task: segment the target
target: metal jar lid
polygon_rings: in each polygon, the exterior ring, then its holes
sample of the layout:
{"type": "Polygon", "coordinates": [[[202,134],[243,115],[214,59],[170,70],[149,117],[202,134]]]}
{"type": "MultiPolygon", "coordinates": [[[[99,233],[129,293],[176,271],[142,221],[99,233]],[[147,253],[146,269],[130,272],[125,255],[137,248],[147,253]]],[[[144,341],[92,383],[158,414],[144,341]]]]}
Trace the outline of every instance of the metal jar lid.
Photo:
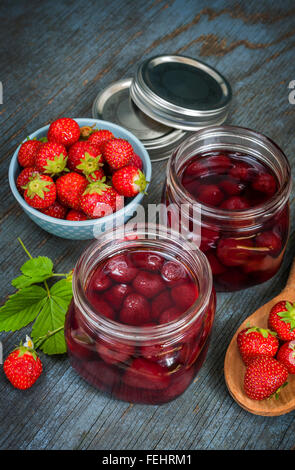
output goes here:
{"type": "Polygon", "coordinates": [[[152,161],[164,160],[170,156],[175,148],[186,138],[191,134],[187,131],[195,131],[206,126],[222,124],[227,119],[228,109],[232,94],[230,85],[227,81],[219,72],[200,61],[188,57],[176,55],[164,55],[151,58],[142,63],[137,70],[135,77],[121,80],[112,84],[98,94],[93,104],[92,113],[93,117],[111,121],[121,125],[129,130],[140,139],[148,151],[152,161]]]}
{"type": "Polygon", "coordinates": [[[130,87],[132,82],[132,78],[127,78],[113,83],[99,93],[94,101],[92,109],[92,116],[96,119],[101,119],[113,122],[126,128],[142,141],[149,154],[152,161],[158,161],[167,159],[175,148],[187,137],[188,133],[184,131],[170,127],[153,120],[139,109],[132,100],[130,96],[130,87]]]}
{"type": "Polygon", "coordinates": [[[204,63],[193,58],[176,55],[164,55],[151,58],[143,62],[139,67],[131,85],[130,92],[131,98],[142,111],[153,119],[169,126],[183,130],[194,131],[206,126],[222,124],[226,119],[232,94],[230,85],[227,81],[218,71],[204,63]]]}

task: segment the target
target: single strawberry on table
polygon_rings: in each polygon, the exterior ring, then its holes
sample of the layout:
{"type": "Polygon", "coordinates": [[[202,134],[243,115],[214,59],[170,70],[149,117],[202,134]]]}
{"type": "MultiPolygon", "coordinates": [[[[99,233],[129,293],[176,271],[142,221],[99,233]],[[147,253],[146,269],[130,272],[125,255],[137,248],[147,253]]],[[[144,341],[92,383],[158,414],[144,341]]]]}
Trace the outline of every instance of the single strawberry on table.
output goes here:
{"type": "Polygon", "coordinates": [[[64,145],[52,142],[47,142],[42,145],[39,149],[36,155],[35,160],[35,165],[40,172],[46,173],[51,175],[55,175],[63,172],[66,167],[67,163],[67,151],[64,145]]]}
{"type": "Polygon", "coordinates": [[[25,344],[23,346],[22,344],[10,353],[3,364],[4,372],[7,378],[15,388],[24,390],[30,388],[36,381],[42,373],[42,363],[35,350],[32,340],[27,335],[25,344]]]}
{"type": "Polygon", "coordinates": [[[79,198],[86,188],[88,184],[87,178],[82,175],[75,172],[71,172],[65,174],[61,176],[57,179],[56,184],[57,195],[61,203],[69,208],[79,210],[80,208],[79,198]]]}
{"type": "Polygon", "coordinates": [[[76,121],[70,118],[61,118],[56,120],[51,124],[49,128],[47,137],[49,142],[54,142],[63,145],[67,147],[72,145],[79,140],[80,136],[80,130],[79,126],[76,121]]]}
{"type": "Polygon", "coordinates": [[[30,139],[23,142],[21,146],[18,153],[18,161],[21,166],[25,168],[27,167],[31,167],[35,166],[35,158],[39,149],[43,144],[38,140],[32,139],[31,141],[30,139]]]}
{"type": "Polygon", "coordinates": [[[279,346],[279,342],[277,338],[275,333],[267,329],[256,327],[248,327],[239,332],[237,339],[238,348],[244,363],[247,365],[255,358],[258,356],[267,356],[274,357],[278,350],[279,346]]]}
{"type": "Polygon", "coordinates": [[[281,347],[278,352],[277,356],[277,360],[283,364],[287,369],[290,375],[291,374],[295,374],[295,340],[284,343],[281,347]]]}
{"type": "Polygon", "coordinates": [[[129,163],[129,165],[134,166],[140,169],[141,171],[143,168],[143,163],[139,155],[135,153],[134,153],[129,163]]]}
{"type": "Polygon", "coordinates": [[[127,140],[120,138],[114,138],[104,143],[102,151],[103,152],[103,156],[105,160],[113,171],[117,170],[129,164],[132,158],[134,153],[133,149],[131,145],[127,140]]]}
{"type": "Polygon", "coordinates": [[[274,395],[277,399],[281,388],[287,384],[288,371],[285,366],[273,357],[261,356],[253,359],[247,367],[244,379],[244,391],[248,397],[254,400],[263,400],[269,398],[274,395]]]}
{"type": "Polygon", "coordinates": [[[278,338],[283,341],[288,341],[295,340],[295,305],[290,302],[286,300],[283,300],[274,305],[270,312],[268,320],[268,325],[270,329],[278,334],[278,338]]]}
{"type": "Polygon", "coordinates": [[[102,166],[103,160],[101,153],[99,148],[92,145],[87,141],[78,141],[73,145],[69,148],[68,155],[68,165],[69,169],[85,175],[89,175],[97,170],[102,166]]]}
{"type": "Polygon", "coordinates": [[[53,180],[50,176],[42,174],[38,175],[33,174],[29,181],[25,187],[24,196],[25,201],[32,207],[36,209],[44,209],[50,206],[55,202],[56,198],[56,188],[55,184],[53,180]]]}
{"type": "Polygon", "coordinates": [[[114,172],[112,179],[112,183],[117,192],[122,195],[126,197],[132,197],[136,195],[140,192],[144,192],[147,185],[147,182],[145,176],[141,170],[134,166],[126,166],[114,172]]]}
{"type": "Polygon", "coordinates": [[[102,180],[91,183],[87,186],[85,190],[81,195],[79,199],[80,203],[80,208],[88,217],[93,218],[98,218],[106,216],[111,214],[122,208],[124,204],[124,199],[115,189],[108,185],[104,183],[105,177],[102,180]]]}

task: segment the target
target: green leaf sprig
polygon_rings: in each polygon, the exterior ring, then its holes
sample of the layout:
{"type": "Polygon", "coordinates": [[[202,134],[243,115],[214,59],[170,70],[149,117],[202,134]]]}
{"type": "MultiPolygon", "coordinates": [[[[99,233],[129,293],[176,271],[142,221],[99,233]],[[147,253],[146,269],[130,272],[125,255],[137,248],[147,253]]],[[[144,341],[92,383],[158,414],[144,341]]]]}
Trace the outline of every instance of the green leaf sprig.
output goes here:
{"type": "Polygon", "coordinates": [[[53,263],[50,258],[42,256],[34,258],[30,254],[20,238],[17,238],[29,258],[20,268],[21,275],[13,279],[12,284],[18,291],[11,295],[6,302],[0,309],[0,331],[15,331],[24,327],[33,322],[31,336],[35,344],[35,348],[40,348],[47,355],[62,354],[66,352],[66,347],[64,335],[64,328],[65,316],[72,297],[72,278],[71,273],[55,273],[53,270],[53,263]],[[47,281],[55,277],[63,277],[49,287],[47,281]]]}

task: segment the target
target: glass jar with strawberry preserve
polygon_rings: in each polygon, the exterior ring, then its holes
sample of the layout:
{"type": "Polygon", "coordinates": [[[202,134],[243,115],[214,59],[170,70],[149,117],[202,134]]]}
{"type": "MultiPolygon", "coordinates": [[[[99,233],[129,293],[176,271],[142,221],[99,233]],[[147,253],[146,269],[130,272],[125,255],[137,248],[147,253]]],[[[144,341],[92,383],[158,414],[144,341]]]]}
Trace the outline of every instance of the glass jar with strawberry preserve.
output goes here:
{"type": "Polygon", "coordinates": [[[80,258],[75,268],[73,278],[73,299],[66,317],[65,335],[71,364],[82,377],[101,391],[109,393],[115,398],[137,403],[160,404],[170,401],[183,393],[194,379],[206,356],[215,312],[215,294],[210,266],[203,253],[173,232],[157,226],[138,225],[136,231],[123,229],[108,231],[89,247],[80,258]]]}
{"type": "Polygon", "coordinates": [[[291,187],[291,177],[290,166],[286,157],[279,147],[267,137],[249,129],[231,126],[217,126],[200,130],[180,145],[171,157],[167,166],[167,177],[163,192],[163,215],[173,228],[181,228],[185,236],[196,243],[206,255],[211,266],[216,291],[237,291],[264,282],[276,274],[282,262],[289,234],[289,198],[291,187]]]}

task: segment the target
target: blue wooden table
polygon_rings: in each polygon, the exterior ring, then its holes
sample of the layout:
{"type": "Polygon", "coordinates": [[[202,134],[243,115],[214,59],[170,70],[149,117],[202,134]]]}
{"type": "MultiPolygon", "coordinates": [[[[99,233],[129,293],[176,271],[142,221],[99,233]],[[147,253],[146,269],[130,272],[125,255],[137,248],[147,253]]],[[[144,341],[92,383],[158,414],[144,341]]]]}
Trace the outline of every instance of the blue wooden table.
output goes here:
{"type": "MultiPolygon", "coordinates": [[[[112,82],[125,77],[133,76],[140,61],[153,55],[164,53],[179,53],[199,58],[221,71],[229,80],[233,89],[233,98],[228,123],[246,126],[270,136],[285,151],[293,166],[295,162],[295,105],[290,96],[289,83],[295,79],[294,59],[295,45],[295,0],[276,1],[251,1],[159,0],[61,1],[57,2],[39,1],[2,0],[0,8],[0,28],[1,56],[0,78],[3,88],[3,102],[0,106],[1,135],[0,139],[1,189],[1,302],[13,291],[10,282],[26,258],[16,239],[19,235],[34,255],[42,254],[52,257],[58,270],[70,270],[86,246],[85,242],[72,242],[51,236],[37,227],[22,211],[10,193],[7,176],[8,165],[13,152],[21,140],[36,129],[61,116],[91,117],[91,107],[96,94],[112,82]]],[[[239,293],[218,295],[218,306],[212,340],[207,359],[196,380],[179,399],[161,407],[132,405],[105,397],[83,381],[70,367],[67,357],[42,357],[44,372],[33,388],[25,392],[13,389],[0,371],[0,448],[6,449],[290,449],[295,447],[295,413],[273,418],[254,416],[241,409],[228,394],[223,375],[223,364],[226,348],[237,327],[249,314],[280,291],[285,282],[294,252],[294,223],[292,229],[284,264],[276,277],[265,284],[239,293]]],[[[153,165],[153,177],[146,203],[158,202],[165,174],[165,161],[153,165]]],[[[23,336],[23,332],[0,334],[6,355],[23,336]]],[[[294,219],[294,192],[291,196],[292,221],[294,219]]]]}

